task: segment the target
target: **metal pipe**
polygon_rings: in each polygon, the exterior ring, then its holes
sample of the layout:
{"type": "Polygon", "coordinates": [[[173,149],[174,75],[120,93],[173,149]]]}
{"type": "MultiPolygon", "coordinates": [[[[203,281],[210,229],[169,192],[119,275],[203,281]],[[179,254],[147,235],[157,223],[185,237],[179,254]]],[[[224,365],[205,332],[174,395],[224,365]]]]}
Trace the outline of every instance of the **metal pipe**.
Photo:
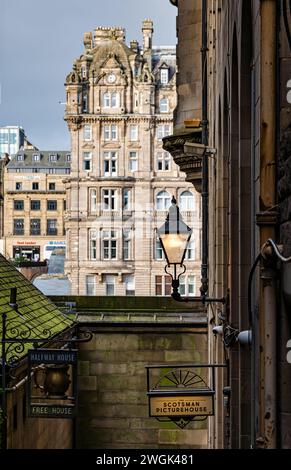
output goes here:
{"type": "MultiPolygon", "coordinates": [[[[202,158],[202,191],[201,195],[202,201],[202,247],[201,280],[201,296],[205,297],[208,291],[208,195],[208,155],[204,154],[202,158]]],[[[208,114],[207,109],[208,101],[207,88],[208,84],[207,77],[207,0],[202,0],[202,40],[201,55],[202,77],[202,123],[201,121],[202,128],[202,144],[207,146],[208,142],[208,114]]]]}
{"type": "Polygon", "coordinates": [[[2,370],[1,389],[2,387],[1,393],[2,421],[1,428],[2,426],[1,435],[1,449],[3,450],[7,448],[7,407],[6,384],[6,341],[5,343],[6,335],[6,323],[7,315],[4,311],[2,314],[2,329],[1,350],[2,370]]]}
{"type": "MultiPolygon", "coordinates": [[[[261,73],[260,82],[261,90],[260,103],[261,132],[260,139],[260,213],[258,217],[258,223],[260,227],[260,245],[263,246],[267,239],[275,239],[276,213],[272,218],[272,211],[276,204],[275,156],[276,152],[276,31],[276,10],[277,2],[273,0],[261,0],[261,56],[260,67],[261,73]]],[[[259,441],[263,438],[264,448],[276,448],[276,371],[275,358],[270,365],[270,355],[276,351],[276,338],[275,325],[277,320],[276,315],[275,280],[273,274],[264,269],[262,274],[260,288],[261,293],[260,300],[259,331],[260,347],[261,351],[260,358],[260,384],[258,400],[260,404],[259,415],[259,441]]]]}

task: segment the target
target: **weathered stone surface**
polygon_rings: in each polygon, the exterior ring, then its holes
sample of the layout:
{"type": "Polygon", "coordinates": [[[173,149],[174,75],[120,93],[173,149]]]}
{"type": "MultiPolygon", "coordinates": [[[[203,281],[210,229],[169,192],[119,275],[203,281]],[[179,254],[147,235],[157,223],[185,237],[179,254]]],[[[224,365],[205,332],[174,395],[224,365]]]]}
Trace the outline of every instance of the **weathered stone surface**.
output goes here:
{"type": "MultiPolygon", "coordinates": [[[[79,431],[78,440],[78,447],[85,448],[144,448],[183,448],[183,446],[198,447],[205,444],[201,435],[205,435],[204,440],[207,440],[207,434],[206,423],[190,423],[189,428],[192,434],[188,434],[181,430],[172,422],[161,422],[149,417],[146,370],[145,365],[158,363],[165,364],[164,373],[171,369],[171,363],[197,363],[201,359],[206,361],[206,340],[202,334],[182,331],[170,334],[139,330],[139,333],[127,334],[121,331],[102,332],[101,328],[94,336],[92,343],[96,346],[95,350],[81,346],[80,356],[82,360],[81,371],[87,371],[89,366],[90,376],[80,376],[80,386],[78,424],[79,431]]],[[[156,369],[152,383],[157,383],[160,378],[156,369]]]]}
{"type": "Polygon", "coordinates": [[[97,377],[95,376],[81,376],[79,379],[79,389],[80,391],[85,390],[96,390],[97,388],[97,377]]]}

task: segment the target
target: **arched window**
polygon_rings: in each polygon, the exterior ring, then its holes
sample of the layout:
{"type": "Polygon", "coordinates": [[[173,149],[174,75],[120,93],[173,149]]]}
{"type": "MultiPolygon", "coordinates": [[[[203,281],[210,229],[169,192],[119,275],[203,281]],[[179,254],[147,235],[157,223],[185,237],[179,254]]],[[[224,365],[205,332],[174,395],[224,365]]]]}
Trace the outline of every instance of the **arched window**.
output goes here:
{"type": "Polygon", "coordinates": [[[194,210],[194,198],[193,194],[189,191],[184,191],[180,196],[179,207],[181,211],[190,211],[194,210]]]}
{"type": "Polygon", "coordinates": [[[156,207],[158,211],[165,211],[169,209],[171,202],[171,197],[167,191],[161,191],[157,194],[156,201],[156,207]]]}
{"type": "Polygon", "coordinates": [[[111,96],[111,106],[112,108],[116,108],[119,107],[119,93],[115,92],[113,92],[111,96]]]}
{"type": "Polygon", "coordinates": [[[103,106],[106,107],[110,107],[110,94],[111,93],[108,92],[104,93],[103,98],[103,106]]]}
{"type": "Polygon", "coordinates": [[[120,96],[118,92],[114,92],[110,93],[111,92],[105,92],[103,96],[103,106],[106,108],[118,108],[120,104],[120,96]]]}
{"type": "Polygon", "coordinates": [[[167,98],[162,98],[160,101],[160,113],[168,113],[169,111],[169,102],[167,98]]]}

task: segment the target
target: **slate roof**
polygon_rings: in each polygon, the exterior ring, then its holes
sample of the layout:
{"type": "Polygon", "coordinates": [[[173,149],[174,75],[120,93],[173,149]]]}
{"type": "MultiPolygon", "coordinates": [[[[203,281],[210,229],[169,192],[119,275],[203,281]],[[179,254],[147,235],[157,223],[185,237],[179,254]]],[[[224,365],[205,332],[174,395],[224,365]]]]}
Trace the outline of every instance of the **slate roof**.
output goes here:
{"type": "Polygon", "coordinates": [[[17,168],[65,168],[70,169],[71,164],[67,160],[67,155],[71,155],[71,151],[46,151],[28,150],[19,150],[16,154],[12,156],[10,161],[7,166],[8,171],[17,168]],[[57,155],[57,161],[55,162],[50,161],[50,155],[57,155]],[[34,155],[40,155],[40,161],[34,161],[33,158],[34,155]],[[23,161],[20,161],[17,159],[18,155],[23,155],[23,161]]]}
{"type": "MultiPolygon", "coordinates": [[[[6,337],[14,338],[16,336],[24,339],[35,338],[52,338],[74,325],[74,322],[64,314],[43,294],[31,283],[8,261],[0,254],[0,341],[2,338],[2,313],[7,313],[7,321],[6,325],[7,329],[6,337]],[[16,311],[9,305],[11,288],[17,287],[17,297],[18,311],[16,311]]],[[[13,360],[13,357],[21,358],[25,356],[28,350],[32,347],[31,343],[26,344],[22,351],[17,351],[17,347],[20,343],[13,343],[11,346],[7,344],[6,350],[7,354],[7,360],[13,360]]]]}

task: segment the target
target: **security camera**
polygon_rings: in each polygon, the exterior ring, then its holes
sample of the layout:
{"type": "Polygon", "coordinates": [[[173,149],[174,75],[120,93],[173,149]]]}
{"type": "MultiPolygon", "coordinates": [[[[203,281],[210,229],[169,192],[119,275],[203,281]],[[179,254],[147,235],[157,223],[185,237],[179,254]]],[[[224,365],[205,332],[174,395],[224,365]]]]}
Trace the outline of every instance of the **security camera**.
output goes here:
{"type": "Polygon", "coordinates": [[[223,334],[223,325],[218,325],[212,328],[212,330],[213,334],[216,335],[218,334],[221,335],[223,334]]]}
{"type": "Polygon", "coordinates": [[[252,341],[252,331],[250,330],[244,330],[239,333],[237,337],[237,341],[242,345],[251,345],[252,341]]]}

